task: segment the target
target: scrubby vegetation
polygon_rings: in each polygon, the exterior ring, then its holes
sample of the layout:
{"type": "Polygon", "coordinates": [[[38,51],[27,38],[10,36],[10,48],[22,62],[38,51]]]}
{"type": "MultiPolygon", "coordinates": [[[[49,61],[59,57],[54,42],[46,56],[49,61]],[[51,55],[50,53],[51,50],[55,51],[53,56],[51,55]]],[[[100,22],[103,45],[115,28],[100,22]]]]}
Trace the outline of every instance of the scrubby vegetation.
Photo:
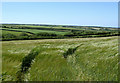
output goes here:
{"type": "Polygon", "coordinates": [[[80,45],[74,48],[69,48],[63,55],[65,59],[66,57],[67,59],[68,55],[72,55],[77,49],[80,45]]]}

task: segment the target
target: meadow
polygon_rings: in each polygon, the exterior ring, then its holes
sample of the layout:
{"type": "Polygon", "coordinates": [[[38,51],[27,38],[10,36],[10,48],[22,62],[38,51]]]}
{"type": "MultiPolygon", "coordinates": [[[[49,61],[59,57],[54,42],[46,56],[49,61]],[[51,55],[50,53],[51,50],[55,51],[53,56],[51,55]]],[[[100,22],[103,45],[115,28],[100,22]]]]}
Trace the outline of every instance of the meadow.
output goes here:
{"type": "Polygon", "coordinates": [[[55,31],[43,30],[31,29],[11,29],[1,28],[5,30],[2,31],[8,30],[9,31],[10,30],[14,32],[16,31],[25,32],[30,32],[34,34],[40,33],[40,32],[53,33],[60,35],[63,35],[67,33],[68,32],[63,32],[55,31]]]}
{"type": "Polygon", "coordinates": [[[117,77],[118,73],[118,36],[113,36],[109,37],[91,38],[81,38],[61,39],[52,39],[32,40],[26,40],[8,41],[4,41],[0,42],[1,43],[2,43],[2,80],[5,81],[118,81],[117,77]]]}
{"type": "Polygon", "coordinates": [[[63,25],[42,25],[26,24],[2,24],[4,25],[0,26],[0,31],[1,29],[3,33],[4,34],[0,35],[0,40],[4,41],[17,40],[24,40],[41,39],[57,39],[74,38],[83,38],[83,37],[85,38],[100,37],[117,36],[119,35],[118,32],[117,28],[107,27],[100,27],[84,26],[71,26],[65,25],[67,26],[63,25]]]}

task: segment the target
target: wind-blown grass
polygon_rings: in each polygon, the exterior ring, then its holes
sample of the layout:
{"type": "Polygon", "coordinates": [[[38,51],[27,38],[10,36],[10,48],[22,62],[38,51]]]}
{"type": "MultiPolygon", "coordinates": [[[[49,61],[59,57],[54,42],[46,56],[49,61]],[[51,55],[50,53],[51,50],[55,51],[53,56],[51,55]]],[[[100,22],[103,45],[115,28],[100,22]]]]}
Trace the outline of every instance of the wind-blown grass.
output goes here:
{"type": "Polygon", "coordinates": [[[40,47],[36,47],[32,49],[28,55],[23,58],[22,63],[20,69],[17,73],[18,74],[17,79],[17,81],[24,81],[25,77],[24,74],[26,74],[29,70],[29,69],[31,66],[33,62],[35,57],[42,51],[45,50],[40,48],[40,47]]]}
{"type": "Polygon", "coordinates": [[[26,80],[31,81],[117,81],[118,67],[118,37],[102,37],[100,38],[86,38],[66,39],[54,39],[38,40],[10,41],[4,41],[2,42],[3,46],[3,59],[2,57],[3,63],[3,70],[4,80],[11,81],[11,80],[15,80],[17,71],[19,71],[21,63],[24,57],[28,55],[32,49],[36,46],[40,46],[40,49],[46,49],[42,51],[35,57],[33,63],[29,69],[29,71],[25,74],[26,78],[26,80]],[[76,47],[79,46],[74,53],[70,54],[66,60],[63,56],[63,52],[64,53],[70,48],[74,48],[76,47]]]}

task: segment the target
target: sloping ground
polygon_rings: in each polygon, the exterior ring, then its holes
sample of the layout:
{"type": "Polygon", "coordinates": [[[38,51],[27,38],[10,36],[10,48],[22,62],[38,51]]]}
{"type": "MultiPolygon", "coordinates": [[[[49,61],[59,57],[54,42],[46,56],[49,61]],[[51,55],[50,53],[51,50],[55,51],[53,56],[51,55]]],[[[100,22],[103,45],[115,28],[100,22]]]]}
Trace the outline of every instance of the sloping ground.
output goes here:
{"type": "Polygon", "coordinates": [[[3,75],[4,79],[2,80],[9,80],[7,81],[13,80],[17,80],[17,78],[16,76],[18,71],[19,71],[24,57],[28,55],[33,48],[38,47],[45,50],[42,50],[34,59],[30,67],[24,77],[23,80],[36,81],[82,81],[117,81],[118,67],[118,37],[104,37],[100,38],[86,38],[66,39],[54,39],[38,40],[10,41],[5,41],[1,44],[3,44],[3,65],[3,75]],[[75,49],[74,52],[72,52],[68,53],[67,58],[64,58],[64,54],[70,49],[75,49]],[[78,47],[77,48],[77,49],[74,48],[78,47]]]}

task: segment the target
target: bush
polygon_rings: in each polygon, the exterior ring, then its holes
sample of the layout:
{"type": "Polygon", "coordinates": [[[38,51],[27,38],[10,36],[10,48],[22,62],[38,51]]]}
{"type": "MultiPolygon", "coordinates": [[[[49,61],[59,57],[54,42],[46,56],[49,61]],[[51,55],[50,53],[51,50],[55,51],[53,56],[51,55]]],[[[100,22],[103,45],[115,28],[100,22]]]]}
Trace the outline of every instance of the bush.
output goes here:
{"type": "Polygon", "coordinates": [[[22,62],[21,68],[21,72],[26,72],[29,68],[31,66],[32,60],[34,60],[35,57],[39,54],[40,50],[41,49],[35,48],[27,55],[29,56],[24,57],[23,61],[22,62]]]}
{"type": "Polygon", "coordinates": [[[5,34],[2,35],[3,40],[4,38],[7,39],[11,39],[9,38],[15,39],[17,36],[13,34],[9,33],[5,34]]]}
{"type": "Polygon", "coordinates": [[[64,53],[63,54],[64,58],[67,58],[68,55],[72,55],[76,50],[79,46],[78,46],[74,48],[70,48],[64,53]]]}

